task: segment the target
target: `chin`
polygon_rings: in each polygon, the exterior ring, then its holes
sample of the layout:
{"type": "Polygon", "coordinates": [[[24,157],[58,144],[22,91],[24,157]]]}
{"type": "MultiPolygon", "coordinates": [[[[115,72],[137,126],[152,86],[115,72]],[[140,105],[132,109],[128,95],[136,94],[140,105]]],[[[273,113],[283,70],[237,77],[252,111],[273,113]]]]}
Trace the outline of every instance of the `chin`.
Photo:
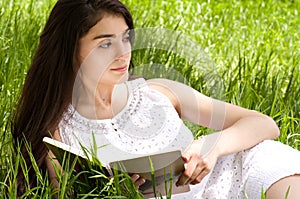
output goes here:
{"type": "Polygon", "coordinates": [[[119,84],[126,82],[127,81],[128,81],[129,76],[128,71],[127,73],[121,76],[120,79],[119,79],[114,83],[119,84]]]}

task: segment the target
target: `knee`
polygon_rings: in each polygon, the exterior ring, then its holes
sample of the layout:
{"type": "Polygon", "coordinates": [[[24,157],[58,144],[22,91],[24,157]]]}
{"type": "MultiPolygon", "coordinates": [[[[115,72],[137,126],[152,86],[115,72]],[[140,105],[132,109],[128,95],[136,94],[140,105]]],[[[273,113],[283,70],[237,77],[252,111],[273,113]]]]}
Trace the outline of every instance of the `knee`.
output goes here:
{"type": "Polygon", "coordinates": [[[300,175],[298,174],[294,174],[296,175],[289,176],[281,179],[272,184],[266,191],[265,193],[266,199],[280,199],[284,198],[291,199],[298,199],[300,195],[300,188],[299,190],[300,184],[300,175]]]}

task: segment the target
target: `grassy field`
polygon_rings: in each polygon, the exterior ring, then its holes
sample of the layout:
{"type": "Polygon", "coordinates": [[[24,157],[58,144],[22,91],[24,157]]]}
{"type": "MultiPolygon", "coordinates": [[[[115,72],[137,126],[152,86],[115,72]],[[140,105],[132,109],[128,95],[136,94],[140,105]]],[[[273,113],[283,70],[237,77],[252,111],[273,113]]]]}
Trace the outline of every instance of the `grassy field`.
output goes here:
{"type": "MultiPolygon", "coordinates": [[[[190,54],[182,54],[170,51],[170,47],[161,49],[151,48],[136,49],[132,54],[136,67],[136,75],[155,76],[165,77],[183,81],[201,92],[241,106],[259,111],[269,115],[276,121],[280,128],[281,134],[278,140],[300,150],[299,140],[300,134],[300,68],[300,19],[299,15],[300,5],[298,1],[271,0],[245,1],[232,0],[228,1],[164,0],[143,1],[137,0],[124,0],[123,2],[130,8],[137,28],[159,27],[163,29],[165,33],[175,33],[183,37],[182,47],[190,54]],[[194,61],[201,56],[201,62],[194,61]]],[[[15,176],[17,167],[22,164],[22,159],[12,151],[10,128],[11,116],[20,92],[25,76],[38,43],[38,39],[50,11],[55,2],[54,0],[0,0],[0,132],[0,198],[15,198],[15,190],[14,186],[8,187],[8,182],[16,183],[15,176]],[[12,161],[13,157],[19,160],[19,164],[12,161]]],[[[83,198],[96,197],[121,198],[125,196],[131,198],[139,197],[128,177],[119,176],[109,179],[93,168],[83,175],[89,179],[89,183],[79,183],[78,178],[79,174],[75,175],[71,172],[74,165],[65,164],[65,173],[60,180],[62,188],[59,192],[59,198],[69,198],[68,194],[71,190],[83,198]]],[[[38,175],[39,186],[27,192],[25,198],[52,198],[54,193],[50,188],[48,180],[38,175]]],[[[197,136],[208,132],[209,130],[189,124],[197,136]]]]}

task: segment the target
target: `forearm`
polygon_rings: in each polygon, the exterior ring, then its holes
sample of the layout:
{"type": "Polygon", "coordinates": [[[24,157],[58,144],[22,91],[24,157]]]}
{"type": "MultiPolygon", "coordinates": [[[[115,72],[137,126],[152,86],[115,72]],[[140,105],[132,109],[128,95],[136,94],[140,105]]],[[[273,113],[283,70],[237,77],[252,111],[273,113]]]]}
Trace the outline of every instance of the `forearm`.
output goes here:
{"type": "Polygon", "coordinates": [[[193,142],[184,153],[182,157],[186,164],[185,170],[178,180],[177,185],[195,184],[200,183],[205,176],[213,169],[216,162],[219,157],[223,156],[251,148],[263,140],[275,138],[279,133],[278,127],[273,120],[266,116],[258,113],[253,112],[251,116],[243,117],[235,122],[230,124],[222,130],[220,132],[209,134],[193,142]]]}
{"type": "Polygon", "coordinates": [[[277,126],[274,121],[270,118],[266,116],[262,115],[263,116],[251,116],[242,118],[229,127],[220,131],[219,135],[217,138],[215,146],[213,150],[216,150],[219,155],[219,157],[222,156],[248,149],[254,146],[264,140],[276,138],[279,134],[279,130],[277,126]]]}

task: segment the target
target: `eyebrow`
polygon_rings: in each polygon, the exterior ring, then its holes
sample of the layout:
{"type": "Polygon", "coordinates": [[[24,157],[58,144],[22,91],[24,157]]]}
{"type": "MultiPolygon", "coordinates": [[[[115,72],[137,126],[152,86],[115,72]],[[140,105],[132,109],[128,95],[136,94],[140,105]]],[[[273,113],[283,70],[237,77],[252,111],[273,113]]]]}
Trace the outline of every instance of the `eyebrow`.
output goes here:
{"type": "MultiPolygon", "coordinates": [[[[104,38],[112,38],[110,37],[115,38],[116,36],[116,34],[103,34],[96,36],[92,39],[94,40],[104,38]]],[[[130,29],[129,28],[127,29],[123,32],[123,35],[127,33],[130,29]]]]}

